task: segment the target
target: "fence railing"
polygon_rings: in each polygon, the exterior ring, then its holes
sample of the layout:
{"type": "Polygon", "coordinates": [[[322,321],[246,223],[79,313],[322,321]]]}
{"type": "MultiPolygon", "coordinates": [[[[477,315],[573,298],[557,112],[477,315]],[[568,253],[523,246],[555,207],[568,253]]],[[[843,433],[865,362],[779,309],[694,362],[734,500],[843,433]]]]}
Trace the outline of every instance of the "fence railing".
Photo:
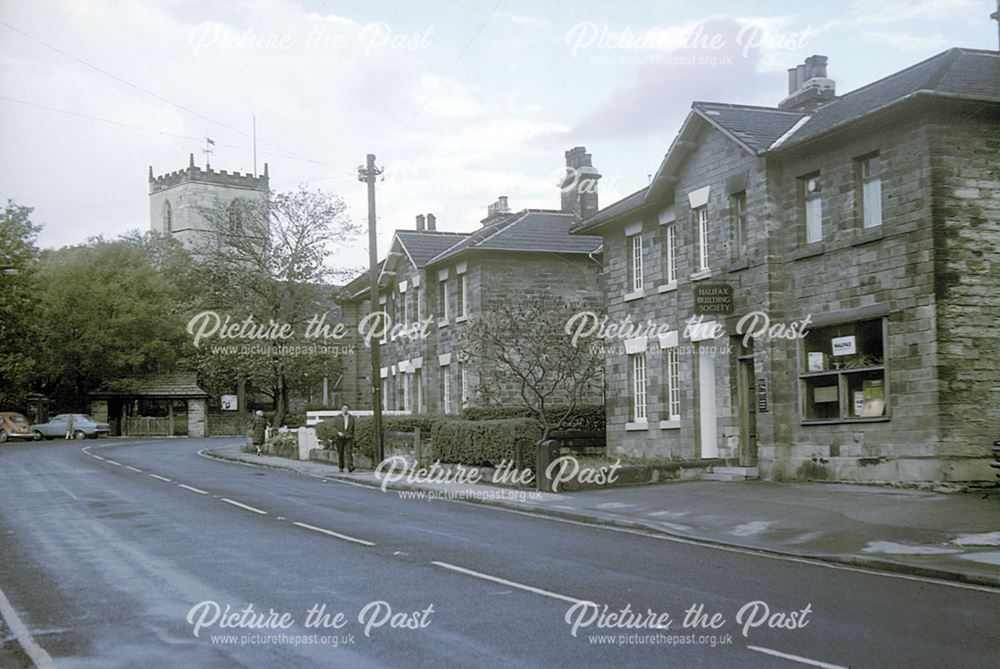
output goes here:
{"type": "Polygon", "coordinates": [[[124,417],[124,435],[131,436],[171,436],[173,431],[173,425],[170,417],[124,417]]]}

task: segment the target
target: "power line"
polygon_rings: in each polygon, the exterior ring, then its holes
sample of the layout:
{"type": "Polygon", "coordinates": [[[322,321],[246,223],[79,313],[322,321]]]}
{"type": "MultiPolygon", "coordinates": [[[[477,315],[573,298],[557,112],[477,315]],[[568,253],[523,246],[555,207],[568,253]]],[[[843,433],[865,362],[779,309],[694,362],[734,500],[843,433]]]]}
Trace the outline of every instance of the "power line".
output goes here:
{"type": "MultiPolygon", "coordinates": [[[[100,67],[82,59],[42,39],[32,35],[1,19],[0,24],[17,33],[50,49],[76,62],[116,81],[178,109],[220,126],[245,137],[252,138],[251,134],[214,119],[131,82],[100,67]]],[[[260,143],[275,148],[299,159],[354,174],[354,169],[313,160],[275,144],[257,139],[260,143]]]]}
{"type": "Polygon", "coordinates": [[[449,78],[452,72],[468,51],[502,4],[503,0],[497,0],[496,4],[474,32],[470,39],[460,52],[444,74],[438,81],[434,88],[430,91],[420,106],[416,111],[407,121],[390,145],[390,149],[394,148],[398,142],[416,119],[423,112],[427,105],[437,92],[445,80],[449,78]]]}

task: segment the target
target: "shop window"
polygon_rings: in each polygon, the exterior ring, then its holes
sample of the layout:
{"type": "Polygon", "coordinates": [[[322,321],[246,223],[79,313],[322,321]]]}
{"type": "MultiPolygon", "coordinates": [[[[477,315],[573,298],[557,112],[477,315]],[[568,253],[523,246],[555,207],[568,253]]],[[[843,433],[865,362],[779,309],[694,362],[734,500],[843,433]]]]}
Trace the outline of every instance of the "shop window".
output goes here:
{"type": "Polygon", "coordinates": [[[801,343],[800,382],[803,422],[885,420],[888,416],[888,396],[887,392],[883,319],[869,320],[811,329],[801,343]]]}

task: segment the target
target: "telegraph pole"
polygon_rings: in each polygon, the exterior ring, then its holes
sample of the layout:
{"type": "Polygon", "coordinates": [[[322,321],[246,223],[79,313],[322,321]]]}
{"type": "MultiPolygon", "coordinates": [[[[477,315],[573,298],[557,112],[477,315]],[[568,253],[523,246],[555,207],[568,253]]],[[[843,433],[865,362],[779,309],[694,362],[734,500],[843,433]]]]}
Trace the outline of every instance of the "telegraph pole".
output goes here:
{"type": "MultiPolygon", "coordinates": [[[[376,177],[383,171],[375,167],[375,155],[367,154],[366,165],[358,167],[358,180],[367,184],[368,206],[368,225],[370,276],[370,298],[371,312],[374,313],[379,307],[377,234],[376,229],[375,186],[376,177]]],[[[373,419],[373,434],[376,466],[384,459],[383,445],[380,346],[379,337],[373,337],[371,344],[371,380],[373,419]]]]}

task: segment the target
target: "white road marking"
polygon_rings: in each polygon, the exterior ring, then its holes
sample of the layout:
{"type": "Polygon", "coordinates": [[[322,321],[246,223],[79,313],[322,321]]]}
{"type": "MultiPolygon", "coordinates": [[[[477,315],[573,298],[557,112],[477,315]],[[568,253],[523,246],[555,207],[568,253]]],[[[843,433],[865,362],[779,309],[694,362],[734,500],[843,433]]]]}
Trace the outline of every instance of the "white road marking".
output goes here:
{"type": "Polygon", "coordinates": [[[0,591],[0,613],[21,647],[38,669],[55,669],[55,664],[51,656],[35,641],[30,632],[18,616],[14,608],[1,589],[0,591]]]}
{"type": "Polygon", "coordinates": [[[747,646],[748,649],[799,663],[822,668],[823,669],[850,669],[842,665],[836,665],[804,657],[781,652],[776,650],[755,646],[747,646]]]}
{"type": "Polygon", "coordinates": [[[126,469],[128,469],[134,472],[138,473],[142,473],[142,470],[131,466],[126,466],[126,469]]]}
{"type": "Polygon", "coordinates": [[[208,494],[208,492],[185,484],[177,484],[182,488],[199,494],[206,495],[208,494]]]}
{"type": "Polygon", "coordinates": [[[519,583],[505,579],[440,561],[432,561],[431,564],[460,573],[501,584],[548,597],[575,604],[583,602],[592,603],[587,600],[582,600],[532,586],[519,583]]]}
{"type": "Polygon", "coordinates": [[[375,546],[376,544],[372,542],[356,538],[336,532],[299,522],[295,522],[292,524],[303,528],[335,537],[367,546],[375,546]]]}
{"type": "Polygon", "coordinates": [[[105,458],[99,455],[87,453],[90,455],[95,458],[104,461],[102,460],[106,460],[105,458]]]}
{"type": "Polygon", "coordinates": [[[172,482],[172,480],[168,478],[154,474],[149,474],[147,475],[151,477],[165,482],[172,482]]]}
{"type": "Polygon", "coordinates": [[[244,509],[261,515],[265,515],[268,513],[266,511],[232,500],[224,497],[220,500],[227,503],[244,509]]]}
{"type": "Polygon", "coordinates": [[[113,465],[116,466],[122,466],[121,463],[110,459],[105,459],[108,463],[113,465]]]}

